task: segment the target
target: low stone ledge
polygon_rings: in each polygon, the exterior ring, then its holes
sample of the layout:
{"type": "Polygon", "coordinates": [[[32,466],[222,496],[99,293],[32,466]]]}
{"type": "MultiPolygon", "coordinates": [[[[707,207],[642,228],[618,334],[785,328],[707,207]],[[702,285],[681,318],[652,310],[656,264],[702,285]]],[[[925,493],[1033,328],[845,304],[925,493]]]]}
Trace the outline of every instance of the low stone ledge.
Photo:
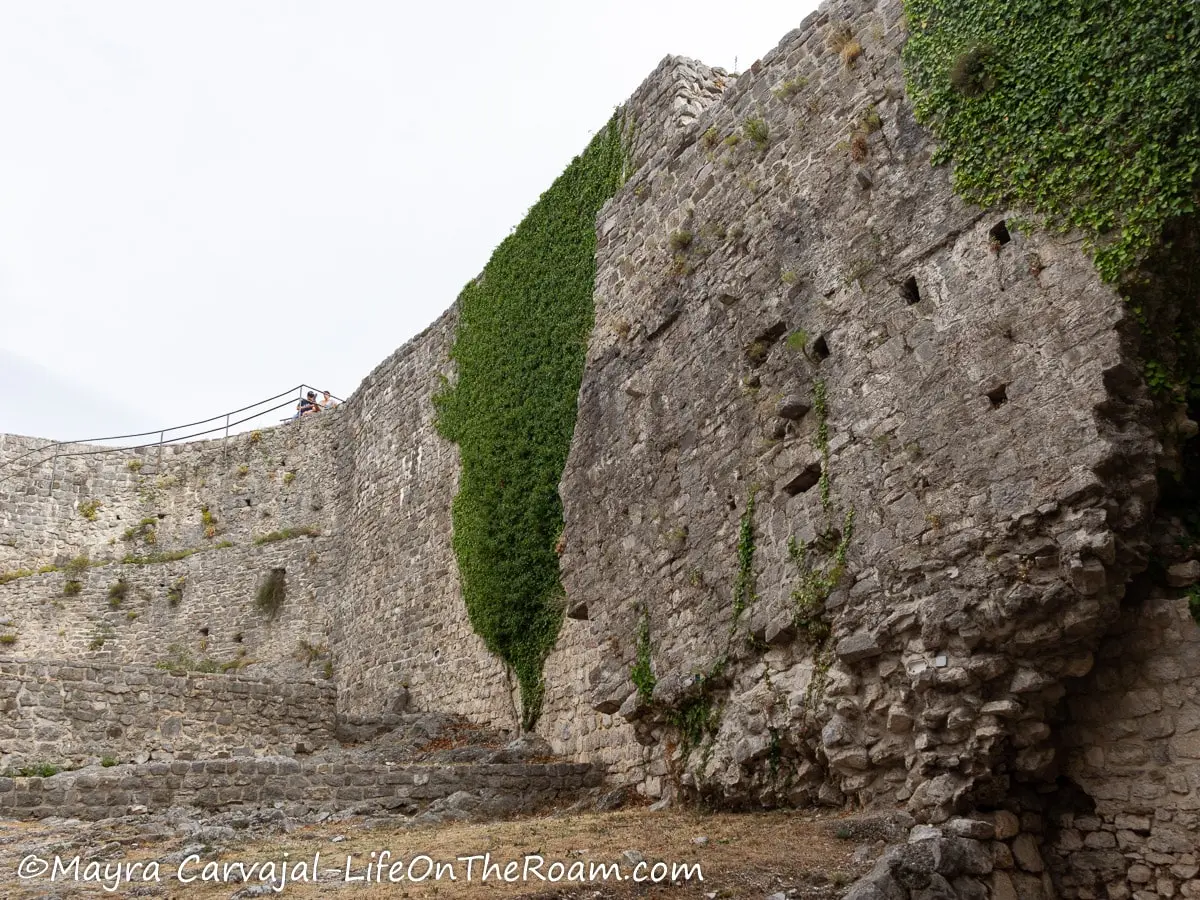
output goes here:
{"type": "Polygon", "coordinates": [[[275,681],[242,674],[197,673],[175,674],[148,666],[90,665],[17,659],[0,661],[0,699],[5,713],[0,745],[0,767],[17,767],[45,762],[78,764],[110,755],[120,761],[168,760],[189,754],[242,756],[318,749],[335,744],[336,688],[329,682],[275,681]]]}
{"type": "Polygon", "coordinates": [[[601,783],[603,774],[587,763],[509,763],[441,765],[419,764],[374,767],[357,763],[342,764],[277,757],[250,757],[167,763],[130,764],[109,768],[95,767],[44,777],[0,778],[0,817],[22,819],[64,816],[93,820],[128,814],[132,805],[156,809],[179,805],[215,809],[264,805],[282,801],[307,803],[314,810],[364,805],[377,810],[404,808],[415,814],[430,809],[453,795],[463,794],[475,798],[470,802],[455,801],[454,809],[477,812],[526,810],[574,797],[581,791],[601,783]]]}

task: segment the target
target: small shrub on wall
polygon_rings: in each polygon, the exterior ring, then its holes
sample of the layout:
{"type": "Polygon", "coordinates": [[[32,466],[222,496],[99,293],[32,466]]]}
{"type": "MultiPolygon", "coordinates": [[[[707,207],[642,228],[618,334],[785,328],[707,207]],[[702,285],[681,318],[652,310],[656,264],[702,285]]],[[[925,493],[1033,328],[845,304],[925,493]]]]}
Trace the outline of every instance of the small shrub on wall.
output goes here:
{"type": "Polygon", "coordinates": [[[286,599],[286,570],[282,568],[272,568],[256,590],[255,607],[262,613],[270,618],[276,618],[286,599]]]}

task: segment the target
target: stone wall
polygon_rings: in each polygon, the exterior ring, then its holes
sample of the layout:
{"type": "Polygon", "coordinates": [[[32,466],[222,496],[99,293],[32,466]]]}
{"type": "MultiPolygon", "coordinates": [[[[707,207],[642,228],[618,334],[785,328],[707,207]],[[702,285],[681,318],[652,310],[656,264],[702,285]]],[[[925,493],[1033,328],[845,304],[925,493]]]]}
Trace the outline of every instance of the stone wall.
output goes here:
{"type": "Polygon", "coordinates": [[[454,308],[375,369],[342,409],[345,453],[338,458],[338,517],[344,524],[340,537],[344,552],[340,591],[333,610],[334,635],[343,708],[356,714],[384,711],[405,688],[415,708],[444,710],[464,714],[483,724],[513,728],[515,715],[503,664],[488,653],[468,622],[451,544],[451,505],[458,481],[458,449],[437,435],[431,398],[451,371],[449,354],[456,317],[454,308]]]}
{"type": "Polygon", "coordinates": [[[118,762],[189,758],[196,754],[310,752],[333,742],[336,720],[336,690],[330,682],[265,682],[235,675],[195,674],[176,675],[149,667],[10,661],[0,663],[0,770],[38,764],[75,765],[108,757],[118,762]]]}
{"type": "MultiPolygon", "coordinates": [[[[1138,331],[1115,291],[1100,282],[1078,236],[1022,231],[1008,212],[963,205],[905,98],[899,52],[906,38],[901,0],[828,2],[740,77],[668,57],[630,100],[634,173],[598,217],[596,314],[562,494],[566,521],[562,567],[569,617],[546,665],[547,694],[539,730],[557,752],[601,764],[651,797],[677,792],[727,805],[906,804],[923,825],[983,821],[993,829],[958,823],[934,839],[990,840],[992,893],[1047,893],[1042,847],[1064,893],[1079,897],[1195,893],[1197,632],[1175,593],[1123,596],[1148,561],[1163,450],[1161,412],[1143,383],[1138,331]],[[636,691],[631,672],[640,660],[654,673],[653,691],[636,691]]],[[[90,569],[71,607],[59,571],[0,584],[0,615],[13,637],[0,651],[146,662],[164,638],[236,663],[235,635],[282,678],[312,671],[293,657],[301,642],[327,644],[341,715],[368,717],[411,705],[464,715],[501,730],[516,728],[515,684],[468,624],[453,556],[450,511],[458,480],[458,452],[435,432],[431,397],[452,377],[453,309],[381,364],[340,410],[253,436],[157,451],[49,460],[21,483],[0,483],[0,569],[60,565],[83,549],[112,567],[90,569]],[[263,570],[286,567],[293,604],[264,622],[249,599],[263,570]],[[116,565],[126,552],[206,551],[139,569],[116,565]],[[281,526],[317,528],[322,536],[256,546],[254,538],[281,526]],[[137,604],[107,606],[107,581],[125,573],[137,604]],[[198,588],[174,611],[161,599],[180,574],[198,588]],[[116,634],[93,648],[95,628],[116,634]]],[[[145,770],[173,798],[192,770],[145,770]]],[[[0,438],[0,464],[33,446],[28,439],[0,438]]],[[[131,780],[102,786],[125,804],[141,789],[131,780]]],[[[23,785],[18,811],[44,803],[23,785]]],[[[222,785],[220,803],[252,799],[222,785]]]]}
{"type": "Polygon", "coordinates": [[[77,574],[58,571],[31,575],[0,586],[0,661],[11,657],[149,665],[206,664],[236,668],[251,667],[260,674],[283,679],[314,677],[330,656],[328,614],[323,602],[330,595],[332,577],[341,569],[337,549],[329,537],[300,537],[266,544],[207,549],[182,559],[141,565],[114,563],[90,566],[77,574]],[[285,601],[275,614],[258,607],[258,588],[276,568],[285,571],[285,601]],[[79,593],[65,593],[73,580],[79,593]]]}
{"type": "Polygon", "coordinates": [[[933,146],[900,92],[901,4],[828,4],[759,63],[627,185],[600,221],[596,329],[590,346],[575,440],[562,487],[567,519],[564,577],[569,595],[606,651],[592,702],[637,723],[644,740],[672,758],[682,783],[727,803],[908,800],[916,813],[941,818],[1019,777],[1037,777],[1054,759],[1043,721],[1060,695],[1062,675],[1079,674],[1116,608],[1154,489],[1152,437],[1126,410],[1139,385],[1111,386],[1122,367],[1122,306],[1073,239],[1001,228],[1006,214],[967,207],[953,194],[946,171],[928,166],[933,146]],[[829,644],[796,629],[796,596],[806,570],[828,572],[851,510],[855,516],[845,578],[824,604],[829,644]],[[739,527],[754,494],[753,598],[737,620],[733,612],[739,527]],[[715,743],[690,757],[670,717],[704,706],[721,712],[715,743]],[[647,615],[657,686],[652,704],[639,702],[630,677],[642,615],[647,615]],[[843,26],[862,44],[862,55],[849,63],[827,43],[843,26]],[[805,565],[788,558],[792,538],[810,548],[805,565]],[[1124,508],[1105,515],[1104,496],[1130,497],[1124,508]]]}
{"type": "MultiPolygon", "coordinates": [[[[614,781],[634,783],[652,796],[660,796],[666,767],[638,742],[632,726],[612,711],[595,710],[590,699],[600,674],[611,664],[613,647],[575,613],[566,618],[556,646],[545,664],[546,695],[538,730],[558,753],[604,765],[614,781]]],[[[629,151],[632,167],[646,171],[669,164],[668,146],[672,135],[690,126],[733,85],[736,79],[723,70],[711,68],[693,60],[667,56],[624,106],[635,123],[634,139],[629,151]]],[[[597,214],[599,233],[611,228],[626,213],[621,197],[632,188],[627,187],[597,214]]],[[[594,440],[594,435],[577,431],[576,442],[594,440]]],[[[598,255],[597,285],[601,280],[603,254],[598,255]]],[[[567,601],[578,606],[572,595],[567,601]]]]}
{"type": "Polygon", "coordinates": [[[736,77],[722,69],[706,66],[700,61],[667,55],[621,108],[631,120],[626,147],[630,172],[656,164],[656,159],[667,141],[682,129],[689,127],[736,82],[736,77]]]}
{"type": "Polygon", "coordinates": [[[48,443],[37,439],[0,434],[0,573],[62,563],[84,552],[95,560],[118,560],[126,556],[209,547],[225,541],[247,545],[256,537],[287,527],[311,526],[327,533],[333,529],[335,483],[333,477],[340,412],[336,410],[297,422],[216,440],[164,446],[160,455],[158,447],[98,453],[102,448],[83,445],[63,445],[58,456],[35,449],[48,443]],[[89,518],[85,513],[91,502],[98,504],[89,518]]]}
{"type": "Polygon", "coordinates": [[[398,766],[381,769],[367,764],[265,757],[220,760],[168,761],[64,773],[48,778],[0,778],[0,816],[19,818],[73,817],[92,820],[127,814],[132,806],[161,809],[182,804],[208,809],[260,806],[280,802],[292,809],[386,811],[411,814],[426,810],[440,801],[463,800],[458,792],[470,793],[472,813],[510,814],[522,810],[533,810],[557,800],[576,796],[581,789],[599,784],[600,776],[590,765],[575,763],[500,763],[454,766],[398,766]]]}
{"type": "MultiPolygon", "coordinates": [[[[432,397],[454,373],[450,357],[457,312],[453,308],[377,367],[348,401],[335,411],[229,439],[97,455],[79,444],[35,453],[46,441],[8,436],[0,441],[0,541],[0,570],[36,570],[40,565],[63,565],[82,552],[104,566],[87,569],[79,596],[63,597],[64,573],[33,574],[0,585],[0,633],[13,636],[0,654],[152,664],[169,656],[172,647],[219,664],[242,663],[276,677],[302,677],[313,670],[301,646],[327,649],[344,715],[371,716],[403,705],[458,713],[499,729],[517,729],[515,682],[469,626],[451,544],[451,507],[458,480],[458,451],[434,429],[432,397]],[[287,568],[289,603],[276,618],[265,618],[253,607],[254,588],[270,568],[287,568]],[[121,558],[200,550],[185,559],[134,567],[119,565],[121,558]],[[256,546],[270,530],[312,527],[321,535],[256,546]],[[107,587],[121,577],[129,583],[128,599],[110,607],[107,587]],[[166,592],[184,578],[185,600],[171,605],[166,592]],[[91,500],[99,503],[90,519],[84,514],[91,500]]],[[[725,73],[688,60],[668,56],[629,100],[631,165],[638,166],[659,150],[668,134],[695,119],[733,80],[725,73]]],[[[628,729],[579,706],[579,653],[597,661],[600,652],[578,628],[555,656],[542,729],[557,750],[612,762],[637,758],[628,729]]]]}
{"type": "MultiPolygon", "coordinates": [[[[467,619],[451,543],[451,506],[458,480],[458,450],[436,434],[432,397],[454,373],[450,355],[456,321],[455,307],[375,369],[343,409],[346,444],[352,450],[339,458],[338,482],[341,487],[338,515],[346,559],[345,576],[334,621],[342,624],[334,639],[344,708],[357,714],[385,710],[400,686],[406,689],[415,708],[449,710],[498,728],[517,728],[516,684],[499,660],[489,654],[467,619]]],[[[539,729],[557,752],[610,765],[621,774],[641,760],[641,750],[632,742],[630,729],[580,703],[581,691],[603,652],[584,630],[567,626],[547,666],[547,693],[539,729]]],[[[733,81],[723,72],[688,60],[668,56],[624,106],[635,123],[630,153],[633,166],[642,165],[664,144],[664,136],[689,123],[733,81]]]]}
{"type": "Polygon", "coordinates": [[[1067,720],[1060,732],[1064,753],[1064,773],[1086,798],[1064,803],[1051,822],[1048,849],[1059,872],[1064,898],[1104,897],[1157,896],[1200,897],[1200,715],[1200,630],[1186,608],[1186,601],[1155,590],[1134,596],[1098,650],[1095,670],[1072,684],[1066,700],[1067,720]]]}

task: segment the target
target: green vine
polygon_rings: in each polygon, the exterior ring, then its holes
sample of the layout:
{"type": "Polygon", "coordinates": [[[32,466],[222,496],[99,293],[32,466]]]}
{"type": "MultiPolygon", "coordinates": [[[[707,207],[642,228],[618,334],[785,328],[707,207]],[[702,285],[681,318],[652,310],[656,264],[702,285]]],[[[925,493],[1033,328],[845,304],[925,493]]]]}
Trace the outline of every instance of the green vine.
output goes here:
{"type": "Polygon", "coordinates": [[[954,185],[963,198],[980,206],[1025,205],[1044,216],[1052,226],[1084,229],[1100,276],[1113,283],[1132,271],[1159,241],[1166,222],[1196,211],[1200,150],[1200,7],[1191,2],[1084,0],[904,0],[911,34],[904,51],[909,90],[918,120],[929,125],[940,143],[934,163],[954,161],[954,185]]]}
{"type": "Polygon", "coordinates": [[[649,626],[649,610],[643,610],[642,618],[639,625],[636,658],[631,673],[631,678],[637,690],[639,698],[645,703],[650,704],[657,680],[652,669],[652,650],[649,626]]]}
{"type": "MultiPolygon", "coordinates": [[[[753,564],[755,552],[755,530],[754,526],[756,487],[752,486],[749,492],[746,507],[739,524],[737,548],[738,570],[734,580],[731,621],[724,649],[705,672],[694,675],[699,684],[698,692],[667,713],[667,722],[680,733],[682,758],[686,761],[694,749],[716,734],[720,726],[721,708],[713,695],[714,686],[720,682],[729,660],[741,615],[757,597],[753,564]]],[[[642,656],[642,634],[646,633],[648,671],[648,632],[639,630],[638,660],[634,670],[634,682],[644,700],[649,699],[638,682],[642,656]]],[[[643,628],[649,629],[647,620],[643,620],[643,628]]],[[[712,752],[711,741],[706,752],[712,752]]]]}
{"type": "Polygon", "coordinates": [[[825,613],[825,602],[844,576],[847,550],[854,530],[854,510],[846,512],[840,536],[833,530],[825,531],[812,548],[793,537],[788,542],[789,556],[799,568],[799,583],[792,593],[796,626],[813,645],[823,646],[832,631],[825,613]],[[820,551],[832,551],[832,561],[824,568],[812,558],[820,551]]]}
{"type": "Polygon", "coordinates": [[[594,322],[595,216],[620,186],[626,161],[618,113],[535,204],[515,231],[499,245],[479,278],[467,285],[458,299],[459,321],[452,355],[458,379],[434,398],[439,432],[460,447],[462,466],[460,489],[453,503],[453,541],[470,622],[490,650],[510,665],[520,685],[523,728],[532,729],[540,714],[543,695],[542,664],[555,643],[565,614],[555,546],[564,525],[558,489],[573,434],[588,337],[594,322]]]}
{"type": "Polygon", "coordinates": [[[737,549],[738,569],[735,579],[733,594],[733,619],[731,630],[736,628],[740,616],[756,597],[753,563],[755,551],[755,531],[754,526],[755,490],[751,489],[745,511],[740,521],[737,549]]]}
{"type": "Polygon", "coordinates": [[[684,701],[677,710],[672,710],[668,715],[668,723],[680,733],[682,759],[686,761],[694,749],[702,744],[706,739],[716,735],[720,724],[720,709],[711,696],[706,692],[684,701]]]}
{"type": "Polygon", "coordinates": [[[818,422],[814,442],[822,458],[819,482],[820,499],[826,514],[830,514],[831,508],[829,465],[830,458],[826,385],[823,379],[817,378],[814,382],[813,394],[814,398],[813,410],[818,422]]]}
{"type": "Polygon", "coordinates": [[[814,658],[814,670],[806,690],[803,703],[806,722],[815,713],[818,699],[824,690],[828,680],[828,673],[834,658],[833,648],[826,644],[817,652],[814,658]]]}
{"type": "Polygon", "coordinates": [[[799,631],[814,645],[822,648],[832,632],[825,611],[825,602],[844,576],[847,551],[854,531],[854,509],[845,512],[840,532],[832,525],[833,507],[831,495],[828,403],[825,381],[814,379],[813,408],[818,423],[813,443],[821,455],[821,471],[819,485],[822,506],[827,518],[827,525],[812,546],[791,537],[788,542],[788,554],[799,569],[799,584],[793,589],[794,621],[799,631]],[[816,557],[830,557],[823,566],[816,557]]]}
{"type": "Polygon", "coordinates": [[[782,742],[779,729],[773,726],[768,729],[770,736],[770,740],[768,753],[769,771],[771,784],[774,785],[778,780],[782,758],[782,742]]]}

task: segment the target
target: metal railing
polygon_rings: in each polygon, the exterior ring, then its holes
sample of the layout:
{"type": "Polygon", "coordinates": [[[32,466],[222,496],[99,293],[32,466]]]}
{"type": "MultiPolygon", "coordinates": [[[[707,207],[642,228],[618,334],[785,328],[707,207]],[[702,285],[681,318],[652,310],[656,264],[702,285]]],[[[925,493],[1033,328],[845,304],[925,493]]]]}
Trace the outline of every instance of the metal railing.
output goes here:
{"type": "MultiPolygon", "coordinates": [[[[173,445],[223,432],[222,451],[226,448],[231,429],[292,405],[297,400],[303,400],[306,391],[311,390],[320,395],[325,393],[305,384],[301,384],[289,390],[241,408],[190,423],[145,432],[67,441],[53,441],[29,449],[4,463],[7,472],[0,473],[0,485],[12,479],[26,475],[51,460],[55,465],[58,459],[99,455],[158,447],[157,467],[161,469],[162,448],[167,445],[173,445]],[[156,437],[158,439],[108,447],[95,445],[113,441],[125,441],[156,437]],[[17,469],[13,468],[36,454],[40,458],[17,469]],[[284,401],[264,409],[258,408],[286,397],[284,401]],[[218,423],[199,431],[189,430],[218,423]],[[176,435],[171,433],[181,431],[188,433],[176,435]],[[234,418],[245,413],[251,413],[240,418],[234,418]]],[[[342,403],[343,399],[330,394],[330,399],[342,403]]],[[[292,416],[282,421],[291,421],[292,416]]]]}

